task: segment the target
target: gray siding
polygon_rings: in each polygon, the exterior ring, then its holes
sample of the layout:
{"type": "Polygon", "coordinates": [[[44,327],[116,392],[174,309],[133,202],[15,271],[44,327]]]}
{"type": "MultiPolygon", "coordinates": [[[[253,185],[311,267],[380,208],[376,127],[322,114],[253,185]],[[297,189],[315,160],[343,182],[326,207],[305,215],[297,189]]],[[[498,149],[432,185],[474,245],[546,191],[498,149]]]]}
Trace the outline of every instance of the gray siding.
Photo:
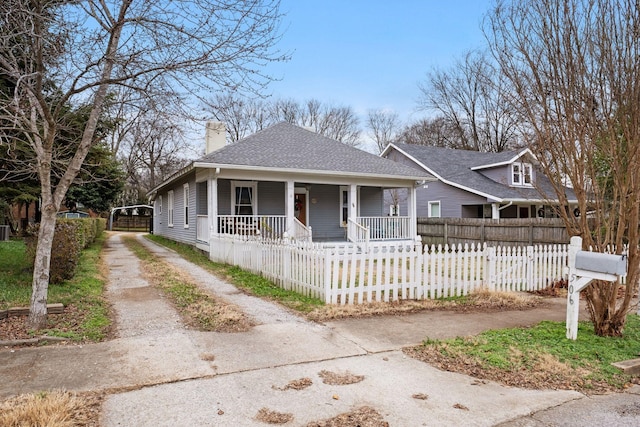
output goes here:
{"type": "Polygon", "coordinates": [[[188,174],[188,176],[176,183],[170,188],[165,189],[157,195],[162,197],[162,213],[154,218],[154,234],[156,234],[180,242],[195,245],[196,237],[196,194],[195,173],[188,174]],[[189,183],[189,228],[184,228],[184,207],[185,205],[183,187],[184,183],[189,183]],[[168,211],[169,213],[168,192],[173,189],[174,204],[173,209],[174,214],[173,227],[168,227],[168,211]]]}
{"type": "Polygon", "coordinates": [[[384,209],[383,192],[381,188],[375,187],[361,187],[359,196],[360,200],[360,216],[385,216],[388,212],[383,211],[384,209]]]}
{"type": "Polygon", "coordinates": [[[312,227],[313,239],[328,240],[332,239],[341,240],[345,239],[345,229],[340,226],[339,186],[313,184],[310,189],[309,194],[310,200],[315,199],[316,203],[310,203],[309,208],[309,225],[312,227]]]}
{"type": "Polygon", "coordinates": [[[231,215],[231,181],[224,179],[218,179],[218,215],[231,215]]]}
{"type": "Polygon", "coordinates": [[[416,192],[417,204],[417,217],[428,217],[428,203],[432,201],[440,201],[441,217],[446,218],[459,218],[463,216],[462,209],[462,205],[481,205],[486,203],[486,198],[484,198],[441,182],[441,181],[427,183],[428,188],[418,188],[416,192]]]}
{"type": "Polygon", "coordinates": [[[197,203],[196,210],[197,215],[208,215],[208,183],[205,181],[197,183],[196,194],[197,203]]]}
{"type": "Polygon", "coordinates": [[[257,194],[258,200],[258,214],[263,215],[285,215],[285,182],[259,182],[257,194]]]}

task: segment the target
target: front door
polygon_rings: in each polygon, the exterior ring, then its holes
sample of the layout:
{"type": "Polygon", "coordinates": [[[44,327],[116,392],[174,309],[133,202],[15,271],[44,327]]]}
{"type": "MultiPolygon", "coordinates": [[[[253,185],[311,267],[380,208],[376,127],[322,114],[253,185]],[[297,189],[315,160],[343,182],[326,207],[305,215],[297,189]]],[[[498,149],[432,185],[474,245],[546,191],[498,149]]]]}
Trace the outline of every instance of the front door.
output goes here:
{"type": "Polygon", "coordinates": [[[306,201],[306,194],[295,194],[295,199],[294,212],[295,216],[302,224],[306,226],[307,224],[306,201]]]}

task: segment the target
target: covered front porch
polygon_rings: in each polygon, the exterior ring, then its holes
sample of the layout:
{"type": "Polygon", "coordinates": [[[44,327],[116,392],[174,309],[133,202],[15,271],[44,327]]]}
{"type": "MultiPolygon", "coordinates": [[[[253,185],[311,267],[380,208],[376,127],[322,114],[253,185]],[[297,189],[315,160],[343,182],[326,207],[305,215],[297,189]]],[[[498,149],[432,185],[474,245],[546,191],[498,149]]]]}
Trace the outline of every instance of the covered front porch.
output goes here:
{"type": "Polygon", "coordinates": [[[248,237],[264,239],[285,239],[314,242],[352,242],[360,245],[384,241],[415,242],[416,230],[415,186],[407,187],[407,216],[389,216],[384,211],[384,189],[389,189],[374,182],[351,183],[346,186],[339,182],[314,182],[310,180],[300,181],[247,180],[217,177],[214,170],[206,174],[201,173],[196,183],[196,202],[197,246],[207,251],[211,237],[248,237]]]}

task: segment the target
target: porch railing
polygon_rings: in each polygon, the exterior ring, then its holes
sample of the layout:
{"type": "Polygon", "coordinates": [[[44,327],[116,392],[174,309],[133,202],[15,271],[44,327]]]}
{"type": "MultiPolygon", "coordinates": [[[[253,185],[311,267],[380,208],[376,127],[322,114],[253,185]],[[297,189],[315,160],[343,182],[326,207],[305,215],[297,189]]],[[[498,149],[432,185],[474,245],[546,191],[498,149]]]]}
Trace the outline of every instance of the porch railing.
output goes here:
{"type": "Polygon", "coordinates": [[[306,226],[300,222],[297,218],[294,218],[293,236],[295,240],[305,240],[311,242],[312,240],[312,229],[310,226],[306,226]]]}
{"type": "Polygon", "coordinates": [[[208,215],[197,215],[196,228],[196,240],[203,242],[209,242],[209,234],[208,215]]]}
{"type": "Polygon", "coordinates": [[[349,241],[356,243],[364,243],[365,245],[369,243],[370,237],[369,229],[361,225],[357,222],[349,218],[347,225],[347,237],[349,241]]]}
{"type": "Polygon", "coordinates": [[[218,215],[218,232],[223,235],[258,236],[266,238],[275,239],[282,238],[286,230],[286,216],[262,215],[218,215]]]}
{"type": "Polygon", "coordinates": [[[390,216],[386,216],[384,217],[357,217],[356,220],[359,226],[369,229],[369,236],[371,241],[386,240],[404,240],[416,238],[411,233],[411,226],[410,217],[390,216]]]}

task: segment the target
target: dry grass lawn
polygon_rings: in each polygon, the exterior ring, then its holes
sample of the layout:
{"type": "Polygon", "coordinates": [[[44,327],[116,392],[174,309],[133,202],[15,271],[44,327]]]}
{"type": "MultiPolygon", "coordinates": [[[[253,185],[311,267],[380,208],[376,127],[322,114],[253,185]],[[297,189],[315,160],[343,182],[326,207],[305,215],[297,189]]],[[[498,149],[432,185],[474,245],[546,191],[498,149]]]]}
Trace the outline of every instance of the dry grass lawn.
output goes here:
{"type": "Polygon", "coordinates": [[[544,298],[526,293],[493,292],[481,289],[470,293],[465,299],[435,300],[428,299],[422,300],[401,300],[394,302],[379,302],[364,304],[342,305],[326,305],[315,309],[306,315],[309,320],[321,322],[338,319],[373,316],[406,314],[429,310],[461,311],[459,312],[477,311],[522,310],[530,309],[544,304],[544,298]]]}
{"type": "Polygon", "coordinates": [[[33,394],[24,394],[13,397],[0,403],[0,426],[7,427],[74,427],[78,426],[89,427],[99,427],[99,416],[100,408],[104,396],[100,393],[75,393],[64,391],[52,391],[33,394]]]}

